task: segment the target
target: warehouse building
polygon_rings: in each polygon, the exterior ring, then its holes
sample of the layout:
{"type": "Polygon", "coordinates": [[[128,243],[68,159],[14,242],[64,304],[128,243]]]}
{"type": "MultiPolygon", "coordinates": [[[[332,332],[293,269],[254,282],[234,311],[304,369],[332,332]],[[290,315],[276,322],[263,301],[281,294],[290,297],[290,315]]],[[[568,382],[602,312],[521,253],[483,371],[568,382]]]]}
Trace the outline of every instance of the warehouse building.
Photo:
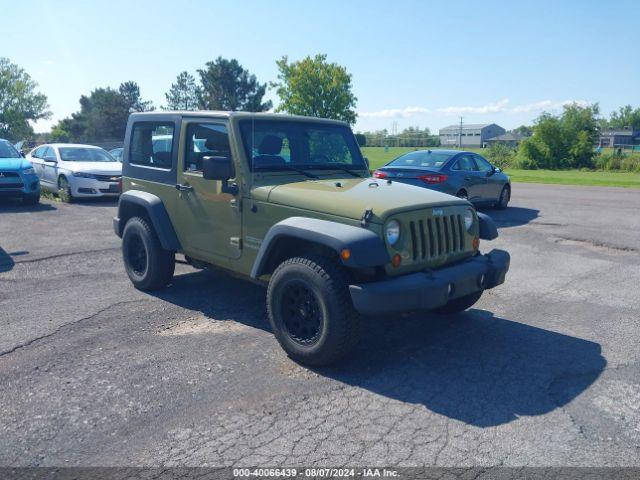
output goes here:
{"type": "Polygon", "coordinates": [[[471,147],[480,148],[486,146],[488,140],[505,133],[505,129],[493,123],[491,124],[474,124],[450,125],[439,130],[440,146],[448,146],[471,147]]]}
{"type": "Polygon", "coordinates": [[[634,130],[630,128],[626,128],[624,129],[611,129],[602,131],[600,135],[599,142],[599,147],[627,148],[640,145],[640,130],[634,130]]]}

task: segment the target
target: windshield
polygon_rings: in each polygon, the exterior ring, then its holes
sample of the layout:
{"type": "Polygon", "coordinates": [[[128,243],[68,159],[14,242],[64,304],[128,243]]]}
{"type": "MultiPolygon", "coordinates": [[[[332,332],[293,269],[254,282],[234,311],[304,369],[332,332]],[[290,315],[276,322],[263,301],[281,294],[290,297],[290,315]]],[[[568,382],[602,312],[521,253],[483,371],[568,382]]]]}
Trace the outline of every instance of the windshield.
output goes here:
{"type": "Polygon", "coordinates": [[[271,171],[299,169],[343,169],[366,170],[366,166],[352,132],[348,127],[340,125],[324,124],[312,122],[267,120],[244,120],[239,123],[246,154],[251,160],[251,168],[255,171],[271,171]]]}
{"type": "Polygon", "coordinates": [[[100,148],[70,147],[61,147],[59,150],[61,160],[66,161],[100,162],[116,162],[117,160],[104,150],[100,148]]]}
{"type": "Polygon", "coordinates": [[[6,140],[0,140],[0,158],[20,158],[21,156],[17,150],[6,140]]]}
{"type": "Polygon", "coordinates": [[[455,154],[428,150],[429,151],[416,151],[405,154],[390,162],[387,166],[400,167],[426,167],[435,169],[439,169],[450,159],[455,155],[455,154]]]}

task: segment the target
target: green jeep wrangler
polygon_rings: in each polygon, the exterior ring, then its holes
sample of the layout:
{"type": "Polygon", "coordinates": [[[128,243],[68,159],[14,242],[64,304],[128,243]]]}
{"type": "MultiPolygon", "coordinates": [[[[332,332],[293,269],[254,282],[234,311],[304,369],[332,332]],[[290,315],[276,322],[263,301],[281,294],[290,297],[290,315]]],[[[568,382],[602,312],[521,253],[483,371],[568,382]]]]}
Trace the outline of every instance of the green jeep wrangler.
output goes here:
{"type": "Polygon", "coordinates": [[[466,200],[406,184],[370,177],[368,166],[347,123],[315,118],[235,112],[155,112],[131,114],[128,122],[123,155],[123,190],[113,228],[121,239],[125,268],[134,286],[144,291],[163,288],[172,281],[176,253],[181,253],[192,266],[222,268],[267,284],[267,311],[274,334],[290,358],[309,365],[326,365],[342,357],[356,342],[360,317],[419,310],[449,314],[463,311],[477,302],[483,291],[504,282],[510,259],[508,252],[496,250],[481,256],[478,240],[497,238],[497,229],[487,216],[476,212],[466,200]]]}

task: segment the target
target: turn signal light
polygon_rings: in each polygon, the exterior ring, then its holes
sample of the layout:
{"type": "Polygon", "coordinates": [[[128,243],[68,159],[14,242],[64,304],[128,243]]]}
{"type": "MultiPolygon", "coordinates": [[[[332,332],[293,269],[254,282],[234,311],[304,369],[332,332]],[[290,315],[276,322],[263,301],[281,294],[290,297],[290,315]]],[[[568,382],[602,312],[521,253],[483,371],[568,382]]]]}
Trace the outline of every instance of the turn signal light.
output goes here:
{"type": "Polygon", "coordinates": [[[479,248],[479,239],[478,237],[474,237],[472,242],[472,246],[474,250],[478,250],[479,248]]]}
{"type": "Polygon", "coordinates": [[[399,267],[401,263],[401,258],[400,254],[395,254],[392,258],[392,266],[395,268],[399,267]]]}
{"type": "Polygon", "coordinates": [[[376,170],[373,174],[374,177],[377,178],[383,179],[388,177],[388,174],[385,172],[376,170]]]}
{"type": "Polygon", "coordinates": [[[350,250],[345,248],[341,251],[340,255],[343,261],[348,261],[351,255],[351,254],[350,250]]]}
{"type": "Polygon", "coordinates": [[[429,174],[425,175],[419,176],[417,178],[428,184],[436,184],[445,182],[448,178],[448,176],[447,175],[439,174],[429,174]]]}

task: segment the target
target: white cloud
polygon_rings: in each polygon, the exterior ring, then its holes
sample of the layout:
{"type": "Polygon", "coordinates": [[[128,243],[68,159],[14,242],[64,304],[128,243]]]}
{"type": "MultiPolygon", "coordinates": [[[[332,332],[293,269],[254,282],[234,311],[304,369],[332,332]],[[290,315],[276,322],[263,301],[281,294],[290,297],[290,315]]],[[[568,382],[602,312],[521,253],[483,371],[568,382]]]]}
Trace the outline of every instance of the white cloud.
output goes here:
{"type": "Polygon", "coordinates": [[[359,117],[364,118],[385,118],[389,119],[398,118],[409,118],[419,114],[429,113],[429,110],[423,107],[411,106],[405,108],[387,109],[378,111],[370,112],[358,112],[359,117]]]}
{"type": "Polygon", "coordinates": [[[503,112],[507,110],[507,106],[510,101],[507,99],[504,99],[481,106],[449,106],[436,109],[439,113],[450,114],[482,114],[503,112]]]}
{"type": "Polygon", "coordinates": [[[510,109],[510,113],[527,113],[547,111],[558,109],[566,105],[575,104],[584,107],[590,104],[586,101],[582,100],[567,100],[559,102],[555,102],[550,100],[542,100],[542,101],[516,106],[510,109]]]}

